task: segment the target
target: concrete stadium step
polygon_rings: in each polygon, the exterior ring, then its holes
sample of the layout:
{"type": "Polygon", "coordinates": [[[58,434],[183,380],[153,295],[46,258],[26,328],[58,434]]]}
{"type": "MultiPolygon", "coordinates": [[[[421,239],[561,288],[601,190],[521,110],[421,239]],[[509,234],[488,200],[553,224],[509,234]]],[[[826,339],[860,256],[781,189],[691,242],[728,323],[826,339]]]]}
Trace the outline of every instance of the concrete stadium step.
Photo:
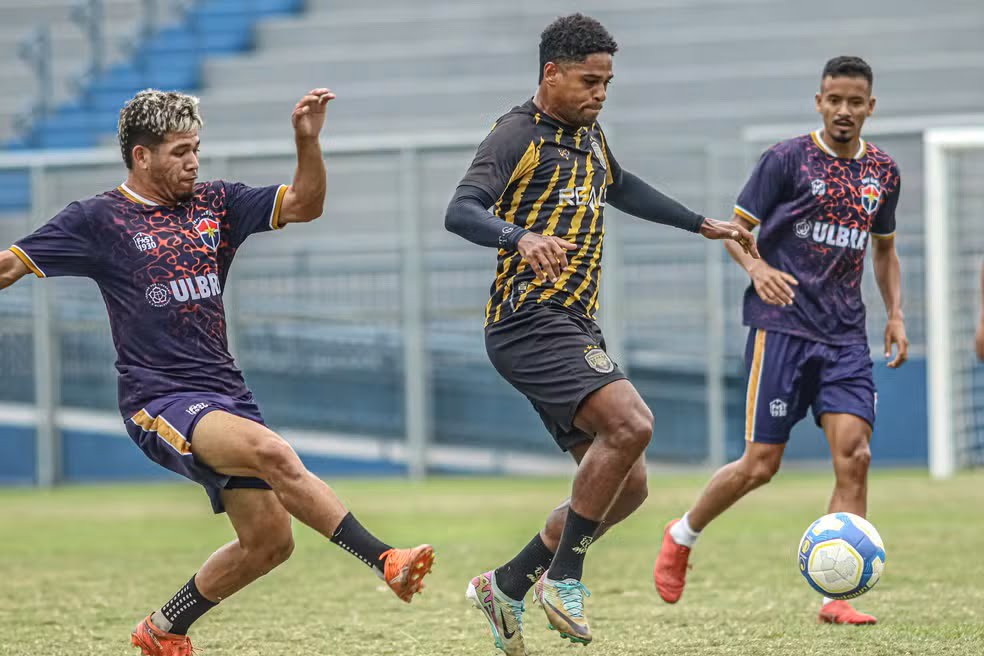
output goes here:
{"type": "MultiPolygon", "coordinates": [[[[616,74],[624,67],[648,66],[655,62],[670,67],[677,63],[714,65],[724,61],[731,63],[774,61],[795,52],[798,59],[815,56],[819,67],[831,53],[853,48],[861,36],[878,40],[878,58],[911,53],[913,41],[918,40],[923,51],[984,52],[984,12],[934,17],[919,25],[907,20],[887,20],[874,31],[862,24],[850,24],[821,42],[810,39],[816,28],[802,23],[758,26],[737,32],[729,28],[714,30],[680,30],[670,39],[654,42],[647,31],[630,32],[620,39],[620,50],[615,59],[616,74]]],[[[268,80],[311,82],[322,80],[329,85],[352,81],[385,82],[392,78],[444,78],[461,75],[486,75],[490,72],[535,74],[537,66],[536,45],[528,43],[523,47],[501,42],[469,46],[461,40],[421,45],[409,59],[403,48],[385,46],[365,53],[335,48],[263,52],[255,56],[207,61],[203,70],[205,86],[215,89],[262,83],[268,80]],[[291,60],[291,66],[285,71],[284,58],[291,60]]]]}
{"type": "MultiPolygon", "coordinates": [[[[535,44],[542,28],[559,13],[539,5],[518,8],[514,5],[491,4],[477,7],[451,5],[428,12],[427,8],[411,6],[388,12],[370,11],[311,14],[298,18],[271,20],[260,26],[257,33],[257,46],[262,49],[289,49],[301,43],[347,46],[364,50],[367,44],[394,44],[419,45],[451,36],[472,39],[477,45],[520,36],[535,44]]],[[[593,13],[606,24],[617,40],[622,32],[648,28],[652,30],[654,43],[664,34],[679,29],[699,27],[707,29],[730,28],[737,31],[755,24],[803,22],[803,7],[795,3],[765,2],[736,4],[730,3],[710,10],[704,6],[690,4],[669,8],[658,5],[641,8],[637,5],[625,10],[613,1],[593,13]]],[[[889,17],[918,21],[927,17],[925,7],[883,0],[875,0],[859,4],[838,0],[832,4],[850,11],[851,21],[869,25],[875,30],[879,22],[889,17]]],[[[949,0],[932,12],[939,15],[959,10],[973,11],[977,6],[965,0],[949,0]]],[[[823,31],[823,25],[816,25],[817,32],[823,31]]]]}
{"type": "MultiPolygon", "coordinates": [[[[773,63],[681,66],[667,69],[622,69],[616,86],[611,91],[609,103],[623,107],[651,106],[654,97],[667,99],[663,105],[687,112],[708,103],[726,103],[753,92],[771,100],[782,101],[797,89],[814,91],[818,64],[814,58],[773,63]]],[[[533,92],[533,83],[519,76],[470,76],[437,80],[401,79],[383,86],[370,82],[334,86],[340,98],[332,106],[331,115],[338,118],[355,116],[366,117],[399,114],[424,115],[483,114],[502,107],[501,113],[533,92]]],[[[984,70],[984,53],[957,54],[940,52],[896,57],[872,62],[877,72],[876,94],[902,96],[911,91],[913,75],[920,75],[920,91],[924,93],[948,93],[966,86],[977,88],[966,83],[984,70]]],[[[291,105],[306,88],[279,85],[267,87],[261,99],[250,89],[202,93],[203,105],[219,115],[251,120],[275,118],[289,111],[291,105]]]]}

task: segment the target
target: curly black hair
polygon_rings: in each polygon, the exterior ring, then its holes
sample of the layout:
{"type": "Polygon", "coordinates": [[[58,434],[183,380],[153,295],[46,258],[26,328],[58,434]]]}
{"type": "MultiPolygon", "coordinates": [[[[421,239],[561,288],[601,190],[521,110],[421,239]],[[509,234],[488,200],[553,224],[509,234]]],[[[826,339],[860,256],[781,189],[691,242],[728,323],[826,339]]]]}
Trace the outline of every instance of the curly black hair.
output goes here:
{"type": "Polygon", "coordinates": [[[543,80],[543,70],[546,62],[583,62],[589,55],[597,53],[607,53],[613,55],[617,52],[618,46],[613,37],[601,23],[595,19],[578,13],[555,19],[542,33],[539,48],[539,62],[540,66],[539,81],[543,80]]]}
{"type": "Polygon", "coordinates": [[[825,66],[821,77],[821,81],[828,77],[849,77],[866,79],[870,90],[873,86],[873,73],[871,68],[862,58],[854,56],[839,56],[829,60],[825,66]]]}

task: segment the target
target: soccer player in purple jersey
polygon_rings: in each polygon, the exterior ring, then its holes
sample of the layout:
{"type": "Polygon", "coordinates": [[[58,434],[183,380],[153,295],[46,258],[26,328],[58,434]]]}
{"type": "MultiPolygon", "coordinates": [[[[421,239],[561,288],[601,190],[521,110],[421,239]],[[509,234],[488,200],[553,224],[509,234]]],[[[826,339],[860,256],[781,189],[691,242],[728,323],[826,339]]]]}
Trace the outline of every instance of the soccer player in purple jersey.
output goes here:
{"type": "MultiPolygon", "coordinates": [[[[744,321],[750,328],[746,351],[748,375],[744,455],[716,473],[695,504],[682,518],[668,522],[654,570],[655,584],[663,600],[674,604],[682,595],[689,554],[700,532],[715,518],[750,491],[768,482],[778,470],[793,425],[805,416],[809,407],[829,442],[836,482],[828,510],[866,516],[869,445],[876,401],[861,290],[865,252],[872,237],[874,273],[889,316],[883,338],[888,367],[897,368],[907,359],[907,343],[901,306],[900,270],[894,242],[895,213],[901,187],[897,165],[887,154],[861,138],[861,128],[874,109],[871,68],[857,57],[838,57],[827,62],[815,102],[824,129],[774,145],[762,156],[736,203],[733,218],[750,228],[762,224],[758,244],[762,260],[753,260],[726,243],[729,254],[748,272],[752,283],[745,295],[744,321]]],[[[876,619],[853,609],[847,602],[824,599],[819,620],[839,624],[874,624],[876,619]]]]}
{"type": "Polygon", "coordinates": [[[97,283],[108,310],[119,371],[119,404],[128,435],[151,460],[204,486],[215,513],[226,512],[238,538],[216,551],[174,597],[136,626],[130,641],[148,656],[189,656],[192,652],[187,628],[208,610],[285,561],[293,550],[291,517],[295,517],[371,566],[403,601],[409,602],[432,565],[433,548],[393,549],[365,530],[326,484],[308,471],[288,443],[267,427],[228,349],[222,294],[233,257],[249,235],[319,218],[323,211],[327,179],[319,141],[326,105],[335,95],[325,88],[311,90],[294,106],[292,117],[298,164],[292,184],[255,188],[223,181],[197,183],[200,119],[196,97],[147,89],[129,100],[121,110],[118,136],[128,176],[118,188],[71,204],[36,231],[0,253],[0,290],[31,272],[38,277],[87,276],[97,283]]]}

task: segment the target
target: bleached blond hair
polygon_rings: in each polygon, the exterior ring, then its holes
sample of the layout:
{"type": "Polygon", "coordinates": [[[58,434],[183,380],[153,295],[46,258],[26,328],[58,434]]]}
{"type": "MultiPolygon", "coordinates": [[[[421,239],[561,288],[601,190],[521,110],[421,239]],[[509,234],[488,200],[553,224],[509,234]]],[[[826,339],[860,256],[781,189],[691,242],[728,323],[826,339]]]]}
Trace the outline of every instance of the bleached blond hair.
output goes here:
{"type": "Polygon", "coordinates": [[[124,161],[129,170],[133,166],[132,152],[135,145],[156,146],[163,142],[167,134],[174,133],[192,132],[201,128],[203,124],[198,108],[200,102],[197,97],[173,91],[167,92],[154,89],[147,89],[137,93],[134,97],[126,102],[120,112],[118,124],[118,138],[124,161]]]}

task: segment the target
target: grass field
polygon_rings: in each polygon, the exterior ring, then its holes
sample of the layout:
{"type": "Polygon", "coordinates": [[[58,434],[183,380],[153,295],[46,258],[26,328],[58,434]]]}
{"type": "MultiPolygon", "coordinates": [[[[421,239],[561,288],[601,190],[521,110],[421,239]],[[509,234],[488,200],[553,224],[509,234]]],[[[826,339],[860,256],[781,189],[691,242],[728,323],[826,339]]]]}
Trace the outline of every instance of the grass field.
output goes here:
{"type": "MultiPolygon", "coordinates": [[[[587,605],[596,641],[583,652],[547,631],[542,611],[527,600],[526,635],[531,654],[654,655],[761,655],[782,654],[919,655],[984,653],[984,474],[967,474],[945,483],[930,482],[922,473],[876,473],[869,515],[887,543],[887,566],[882,582],[857,604],[882,620],[876,627],[833,627],[814,624],[818,600],[798,574],[794,553],[802,530],[823,511],[831,480],[825,474],[784,474],[715,523],[698,544],[686,594],[676,607],[661,603],[651,583],[651,568],[663,522],[686,507],[704,480],[701,476],[662,476],[652,479],[650,499],[638,514],[595,545],[588,554],[584,581],[593,593],[587,605]]],[[[399,545],[427,541],[436,546],[439,557],[426,592],[409,607],[397,601],[362,564],[302,526],[296,529],[297,547],[292,560],[245,591],[223,603],[194,626],[191,635],[207,656],[384,655],[496,655],[484,619],[463,600],[468,578],[510,557],[537,529],[546,511],[567,494],[568,480],[441,480],[416,485],[400,481],[339,481],[334,486],[362,521],[383,538],[399,545]]],[[[180,586],[216,546],[231,538],[226,520],[210,515],[205,495],[194,485],[76,487],[50,491],[0,490],[0,655],[129,654],[128,633],[133,624],[180,586]]]]}

